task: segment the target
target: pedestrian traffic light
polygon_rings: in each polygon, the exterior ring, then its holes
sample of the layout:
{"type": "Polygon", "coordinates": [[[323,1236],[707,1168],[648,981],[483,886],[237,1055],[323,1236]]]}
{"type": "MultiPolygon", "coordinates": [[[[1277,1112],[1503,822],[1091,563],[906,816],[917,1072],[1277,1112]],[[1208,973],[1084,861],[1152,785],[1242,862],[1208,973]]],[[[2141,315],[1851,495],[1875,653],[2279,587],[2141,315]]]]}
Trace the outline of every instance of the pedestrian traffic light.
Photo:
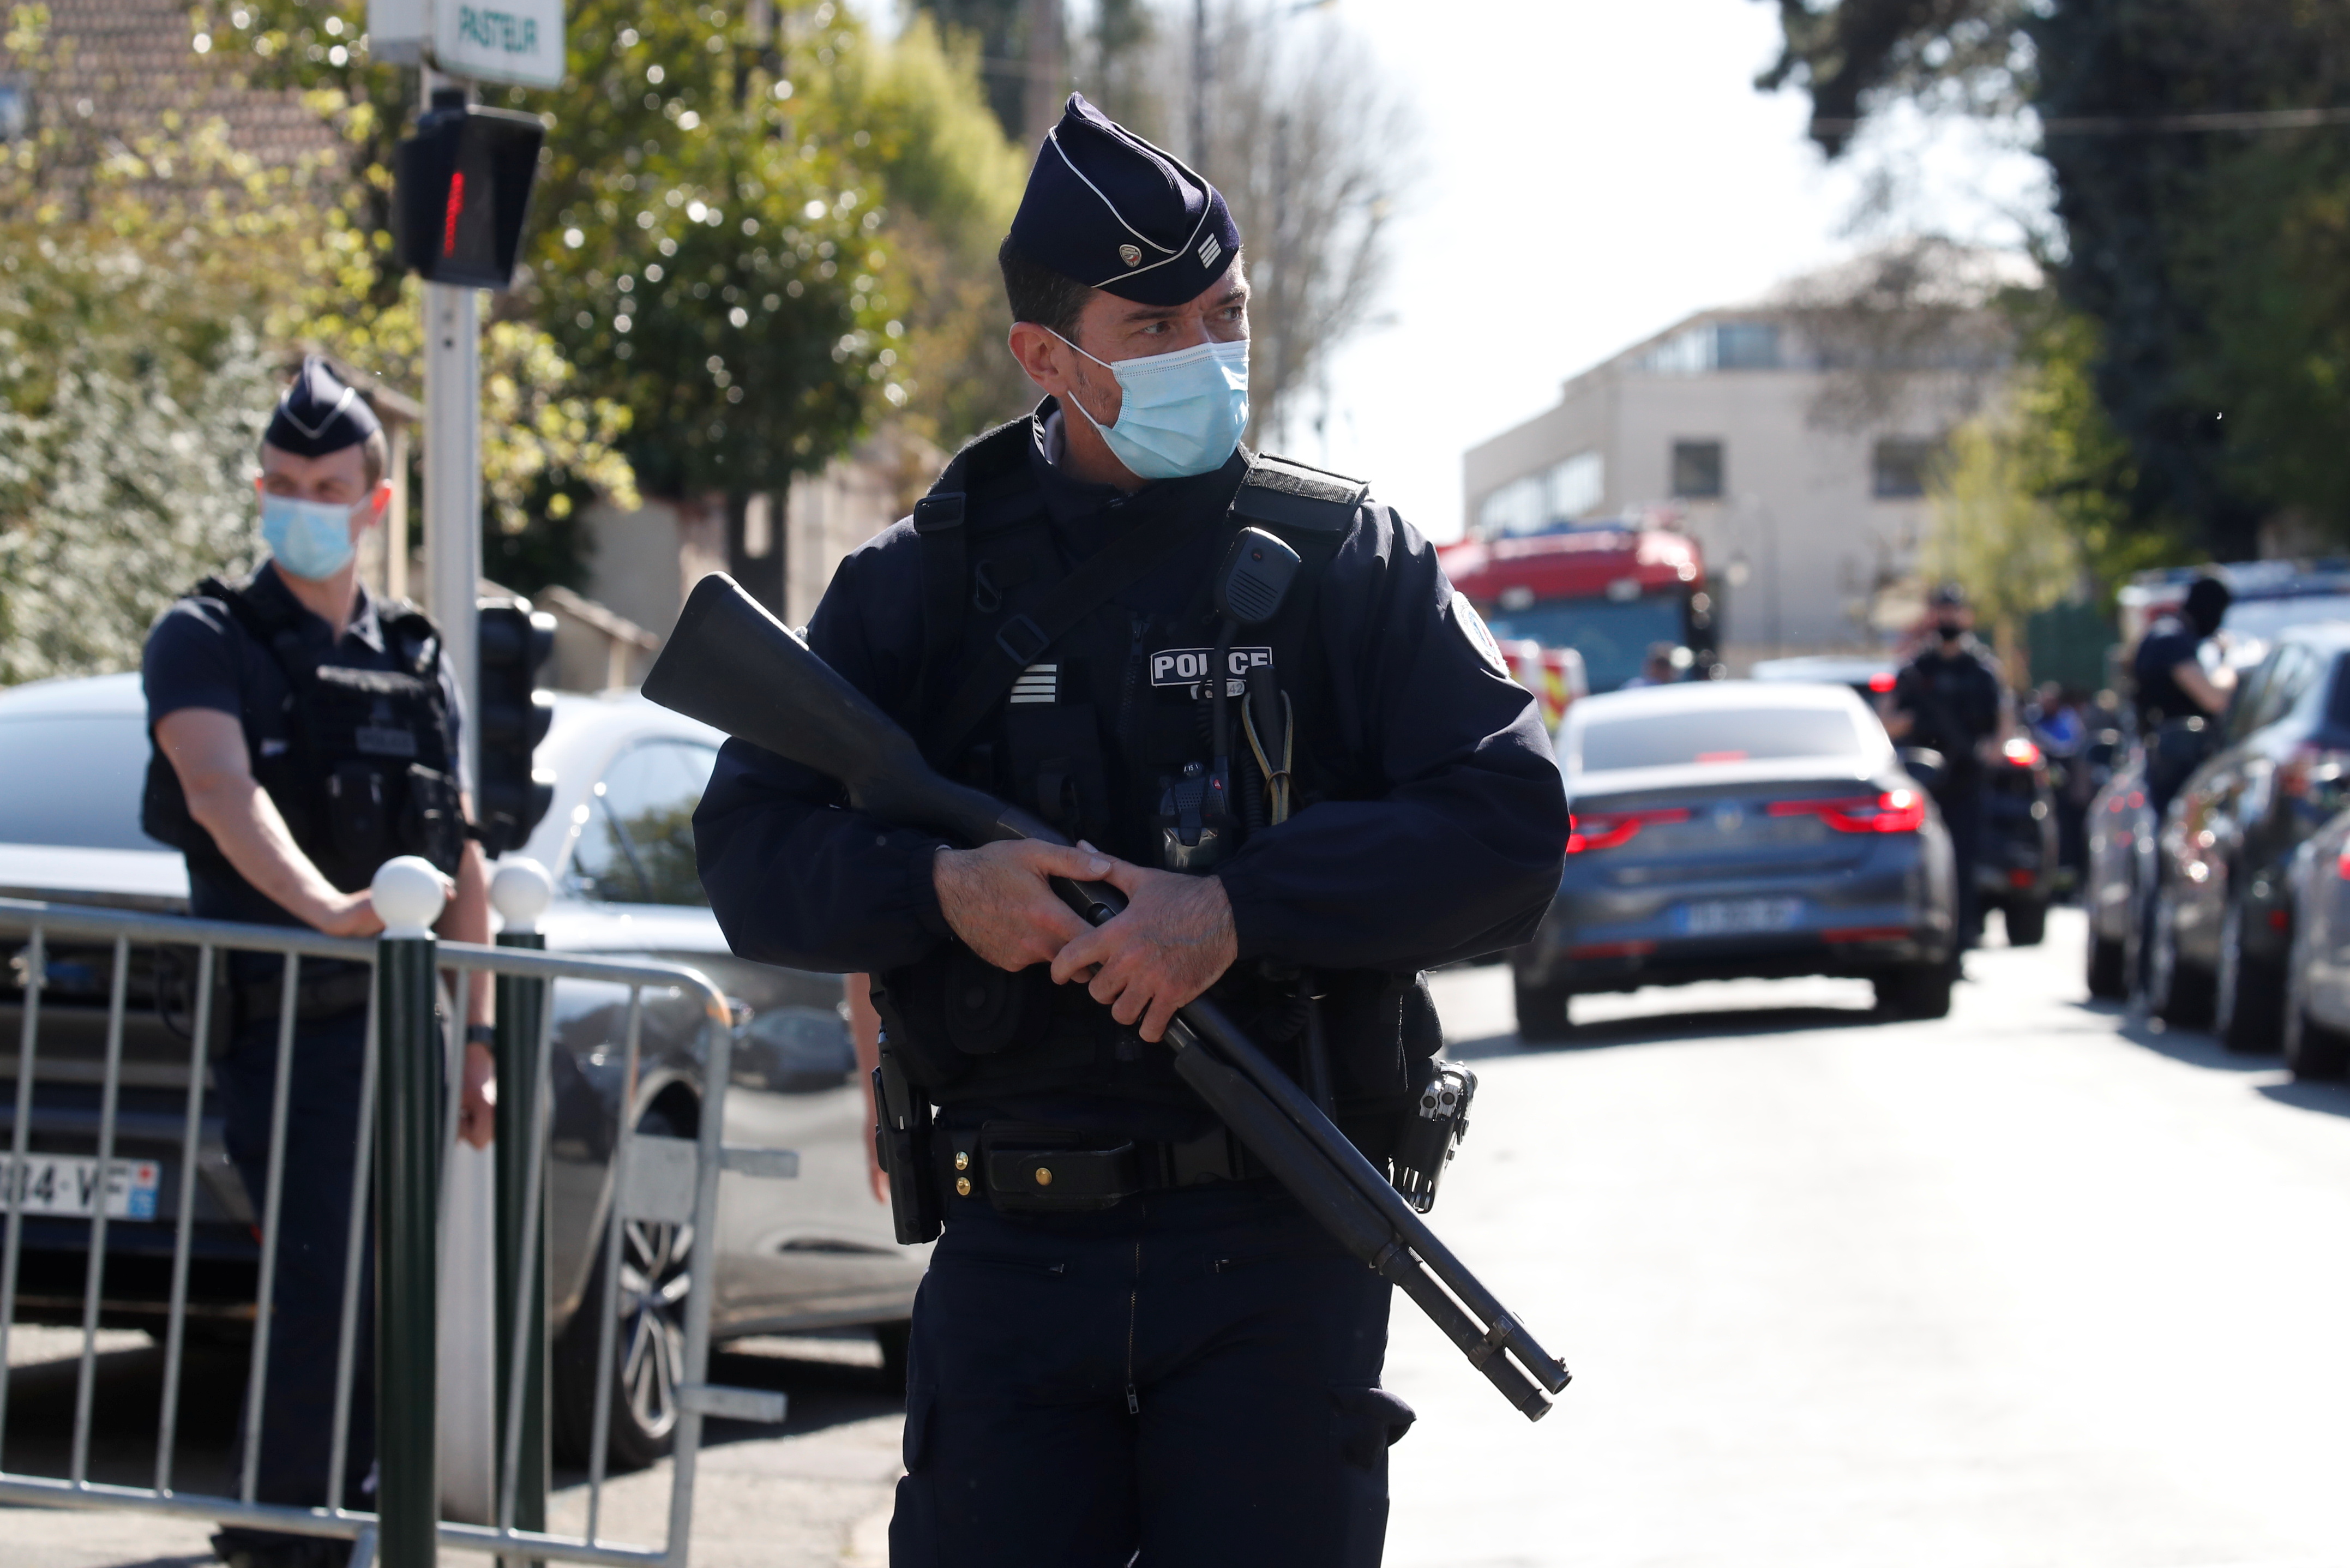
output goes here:
{"type": "Polygon", "coordinates": [[[477,825],[485,852],[493,857],[521,846],[552,805],[554,776],[534,768],[535,748],[549,731],[553,714],[551,695],[536,688],[537,672],[552,652],[556,628],[553,616],[533,612],[527,600],[484,600],[479,607],[479,702],[480,772],[475,805],[477,825]]]}
{"type": "Polygon", "coordinates": [[[394,228],[400,261],[429,282],[504,290],[510,286],[545,130],[536,116],[470,106],[459,91],[440,91],[418,123],[416,134],[399,143],[395,170],[394,228]]]}

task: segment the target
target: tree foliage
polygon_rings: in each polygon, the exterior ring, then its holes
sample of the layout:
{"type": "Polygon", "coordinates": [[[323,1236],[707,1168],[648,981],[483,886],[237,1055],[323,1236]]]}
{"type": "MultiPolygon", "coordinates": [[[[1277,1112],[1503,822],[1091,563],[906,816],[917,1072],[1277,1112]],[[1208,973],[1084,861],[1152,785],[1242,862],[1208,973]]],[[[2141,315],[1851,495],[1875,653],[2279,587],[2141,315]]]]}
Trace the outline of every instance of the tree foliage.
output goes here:
{"type": "MultiPolygon", "coordinates": [[[[830,3],[785,12],[710,5],[658,7],[591,0],[567,16],[568,76],[556,89],[491,88],[485,101],[541,113],[550,128],[521,274],[496,315],[545,332],[581,382],[628,415],[620,444],[646,489],[681,500],[774,489],[824,465],[882,414],[899,414],[950,441],[1002,410],[1001,377],[972,362],[980,303],[955,281],[972,269],[974,231],[1002,226],[1017,194],[1020,170],[980,101],[971,57],[948,54],[927,27],[888,44],[830,3]]],[[[351,148],[351,230],[375,275],[365,291],[381,299],[399,286],[389,235],[391,153],[414,107],[415,74],[369,65],[355,47],[357,12],[325,16],[302,0],[238,0],[260,19],[248,44],[262,77],[328,94],[351,148]]]]}
{"type": "Polygon", "coordinates": [[[1983,105],[2027,104],[2039,113],[2063,230],[2055,284],[2062,304],[2095,327],[2095,390],[2129,452],[2126,491],[2113,495],[2134,530],[2183,531],[2221,555],[2251,555],[2265,520],[2293,516],[2338,539],[2350,539],[2350,476],[2337,459],[2350,378],[2350,290],[2337,261],[2350,216],[2350,140],[2340,127],[2223,130],[2181,128],[2176,117],[2231,111],[2340,107],[2350,102],[2350,10],[2289,0],[1850,0],[1824,8],[1782,0],[1786,53],[1762,83],[1802,82],[1813,95],[1814,136],[1833,153],[1873,105],[1903,97],[1983,105]]]}

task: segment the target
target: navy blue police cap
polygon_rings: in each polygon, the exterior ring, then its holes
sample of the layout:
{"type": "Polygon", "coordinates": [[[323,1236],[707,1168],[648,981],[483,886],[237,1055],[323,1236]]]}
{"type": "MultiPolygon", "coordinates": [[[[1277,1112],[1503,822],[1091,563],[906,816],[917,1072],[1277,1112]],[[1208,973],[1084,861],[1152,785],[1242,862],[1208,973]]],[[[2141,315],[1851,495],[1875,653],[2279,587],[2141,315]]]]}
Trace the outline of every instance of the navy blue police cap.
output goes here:
{"type": "Polygon", "coordinates": [[[1031,262],[1139,304],[1169,306],[1194,299],[1222,275],[1243,241],[1221,192],[1172,155],[1107,118],[1080,94],[1071,94],[1062,119],[1041,148],[1010,232],[1013,243],[1031,262]]]}
{"type": "Polygon", "coordinates": [[[309,354],[286,388],[263,436],[265,443],[294,455],[315,459],[361,442],[380,429],[380,421],[369,403],[337,376],[323,356],[309,354]]]}

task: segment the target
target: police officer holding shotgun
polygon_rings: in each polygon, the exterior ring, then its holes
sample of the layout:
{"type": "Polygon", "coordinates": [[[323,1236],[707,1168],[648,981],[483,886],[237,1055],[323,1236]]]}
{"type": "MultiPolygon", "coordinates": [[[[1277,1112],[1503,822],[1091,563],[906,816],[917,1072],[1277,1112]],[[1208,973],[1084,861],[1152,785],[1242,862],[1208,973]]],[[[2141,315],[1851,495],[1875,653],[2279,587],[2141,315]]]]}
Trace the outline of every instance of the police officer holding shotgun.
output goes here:
{"type": "Polygon", "coordinates": [[[1523,940],[1554,896],[1568,826],[1561,782],[1533,704],[1424,540],[1355,481],[1247,451],[1248,289],[1240,234],[1215,188],[1076,96],[1042,149],[1000,259],[1014,320],[1009,346],[1045,400],[961,452],[912,515],[844,562],[807,632],[814,651],[914,735],[932,766],[1042,817],[1079,846],[1021,840],[966,847],[853,808],[832,778],[737,740],[726,746],[695,820],[702,878],[735,950],[761,961],[875,975],[886,1093],[936,1108],[920,1148],[893,1143],[900,1234],[944,1227],[915,1309],[893,1561],[901,1564],[1373,1564],[1381,1555],[1387,1449],[1413,1417],[1380,1384],[1390,1289],[1318,1227],[1174,1071],[1163,1037],[1177,1009],[1201,998],[1238,1019],[1375,1162],[1399,1162],[1441,1035],[1420,971],[1523,940]],[[1129,907],[1091,928],[1052,891],[1049,877],[1114,883],[1129,907]]]}

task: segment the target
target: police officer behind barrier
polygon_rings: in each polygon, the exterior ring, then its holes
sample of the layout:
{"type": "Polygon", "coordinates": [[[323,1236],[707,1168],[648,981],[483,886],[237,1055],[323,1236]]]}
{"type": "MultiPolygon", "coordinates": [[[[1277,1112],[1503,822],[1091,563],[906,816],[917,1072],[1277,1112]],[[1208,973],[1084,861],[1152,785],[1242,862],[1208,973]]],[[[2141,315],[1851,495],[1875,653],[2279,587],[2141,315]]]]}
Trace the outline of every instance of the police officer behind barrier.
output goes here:
{"type": "Polygon", "coordinates": [[[1971,946],[1980,938],[1981,919],[1976,876],[1983,823],[1983,774],[2007,728],[2009,701],[1993,660],[1971,637],[1972,611],[1958,587],[1944,584],[1929,595],[1932,639],[1897,674],[1895,687],[1880,708],[1890,736],[1906,745],[1932,749],[1943,757],[1942,773],[1931,790],[1950,836],[1959,901],[1960,947],[1971,946]]]}
{"type": "MultiPolygon", "coordinates": [[[[160,617],[144,649],[144,680],[153,746],[143,815],[147,831],[185,853],[194,916],[364,936],[381,930],[367,889],[375,869],[393,855],[421,854],[452,878],[453,895],[439,929],[452,940],[487,940],[486,878],[478,846],[465,838],[466,805],[459,775],[460,699],[432,623],[406,604],[380,602],[357,579],[357,544],[388,504],[386,442],[371,409],[313,356],[285,391],[260,446],[259,524],[271,557],[242,582],[206,581],[160,617]]],[[[325,1505],[369,984],[365,967],[313,960],[301,966],[256,1497],[267,1502],[325,1505]]],[[[228,1148],[257,1217],[266,1185],[283,961],[238,953],[227,968],[234,1015],[226,1051],[213,1064],[228,1148]]],[[[223,1561],[255,1568],[306,1568],[340,1561],[339,1542],[232,1528],[213,1539],[223,1561]]],[[[359,1489],[372,1459],[371,1286],[362,1282],[345,1504],[369,1506],[359,1489]]],[[[460,1133],[479,1147],[490,1139],[487,986],[472,992],[460,1133]]]]}
{"type": "Polygon", "coordinates": [[[724,749],[696,820],[702,874],[733,946],[754,959],[875,975],[886,1065],[938,1113],[923,1169],[945,1225],[916,1304],[892,1561],[901,1564],[1188,1563],[1311,1565],[1375,1563],[1384,1536],[1386,1452],[1412,1414],[1380,1386],[1389,1288],[1324,1234],[1176,1078],[1160,1036],[1175,1009],[1207,991],[1293,1065],[1326,1054],[1337,1122],[1378,1159],[1441,1040],[1420,970],[1524,939],[1555,894],[1567,826],[1562,786],[1533,704],[1423,539],[1356,482],[1247,451],[1248,289],[1238,232],[1220,194],[1195,172],[1074,97],[1042,148],[1002,256],[1015,356],[1045,400],[964,449],[914,514],[843,563],[807,632],[813,649],[914,732],[935,765],[1040,813],[1094,850],[1010,842],[969,850],[852,810],[831,782],[736,741],[724,749]],[[1276,535],[1303,563],[1273,618],[1236,631],[1214,587],[1243,523],[1276,535]],[[1047,888],[1051,873],[1114,881],[1132,900],[1125,915],[1088,930],[1047,888]],[[1216,733],[1217,687],[1229,696],[1228,737],[1216,733]]]}
{"type": "Polygon", "coordinates": [[[2157,823],[2178,790],[2210,751],[2214,730],[2210,722],[2225,711],[2234,688],[2234,670],[2224,664],[2207,672],[2199,659],[2202,644],[2218,633],[2233,595],[2220,577],[2198,576],[2178,607],[2154,619],[2132,657],[2137,723],[2145,751],[2147,806],[2157,823]]]}

